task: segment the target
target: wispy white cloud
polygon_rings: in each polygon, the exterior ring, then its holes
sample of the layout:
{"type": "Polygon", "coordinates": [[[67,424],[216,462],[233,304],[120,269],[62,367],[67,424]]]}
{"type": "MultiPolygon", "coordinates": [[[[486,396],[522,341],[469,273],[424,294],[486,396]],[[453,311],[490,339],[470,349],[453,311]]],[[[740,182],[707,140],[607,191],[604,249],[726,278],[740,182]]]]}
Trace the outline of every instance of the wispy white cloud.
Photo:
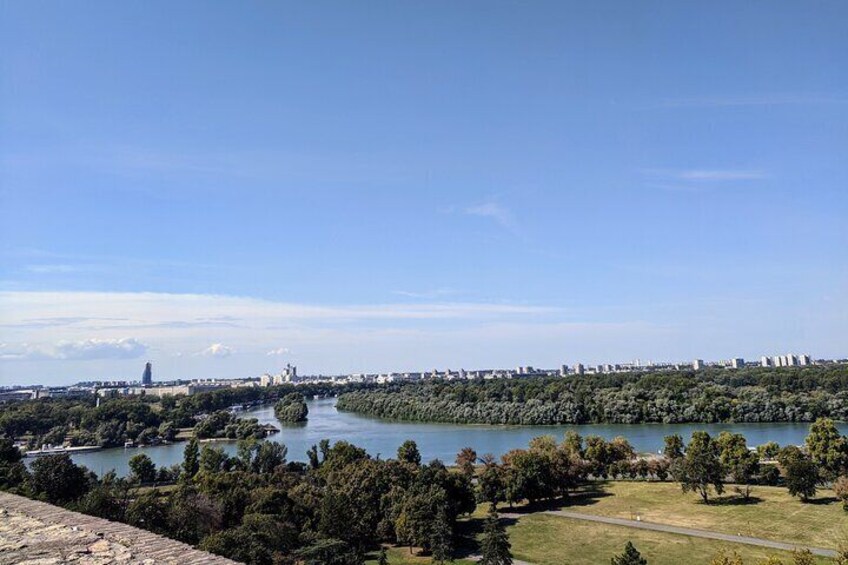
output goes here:
{"type": "Polygon", "coordinates": [[[436,299],[451,295],[457,294],[457,291],[449,288],[438,288],[436,289],[421,291],[415,291],[397,290],[393,291],[393,294],[410,298],[423,299],[436,299]]]}
{"type": "Polygon", "coordinates": [[[361,305],[321,305],[279,302],[246,297],[217,295],[153,293],[71,292],[34,292],[0,291],[0,310],[4,326],[43,326],[45,320],[56,320],[55,313],[71,314],[57,319],[75,321],[78,329],[95,329],[115,331],[122,329],[161,329],[184,330],[191,327],[258,328],[283,322],[378,320],[471,319],[511,316],[552,314],[560,310],[554,307],[503,303],[448,302],[428,303],[396,303],[361,305]],[[98,321],[118,312],[123,316],[107,326],[98,321]],[[238,324],[229,320],[242,320],[238,324]]]}
{"type": "Polygon", "coordinates": [[[679,172],[679,178],[684,180],[703,181],[723,181],[746,180],[755,180],[767,178],[768,175],[765,172],[757,170],[747,170],[696,169],[692,170],[687,170],[679,172]]]}
{"type": "Polygon", "coordinates": [[[8,344],[0,344],[0,359],[7,360],[89,360],[112,359],[135,359],[144,355],[148,351],[148,346],[134,338],[106,339],[91,338],[86,340],[70,341],[64,340],[48,346],[39,346],[26,343],[15,346],[8,344]]]}
{"type": "Polygon", "coordinates": [[[848,103],[848,95],[834,95],[807,93],[767,93],[761,94],[738,96],[713,96],[670,98],[664,99],[660,104],[665,107],[695,108],[722,107],[763,106],[790,105],[810,105],[843,104],[848,103]]]}
{"type": "Polygon", "coordinates": [[[236,351],[232,348],[220,343],[215,343],[197,353],[197,355],[209,357],[214,357],[219,358],[228,357],[236,351]]]}
{"type": "Polygon", "coordinates": [[[60,274],[76,272],[80,270],[81,266],[66,264],[34,264],[23,267],[25,271],[36,274],[60,274]]]}
{"type": "Polygon", "coordinates": [[[265,356],[281,356],[288,355],[290,352],[289,348],[283,347],[278,347],[280,348],[273,349],[267,352],[265,356]]]}
{"type": "Polygon", "coordinates": [[[512,232],[517,232],[517,223],[512,211],[502,205],[492,201],[466,208],[465,207],[464,214],[475,216],[491,219],[503,228],[512,232]]]}
{"type": "Polygon", "coordinates": [[[770,178],[769,172],[757,169],[718,169],[708,168],[686,169],[646,168],[639,171],[646,179],[646,186],[677,192],[701,192],[710,188],[718,188],[738,183],[762,180],[770,178]]]}
{"type": "Polygon", "coordinates": [[[57,343],[56,350],[60,359],[132,359],[140,357],[146,353],[148,346],[133,338],[109,339],[99,339],[95,338],[82,341],[65,341],[57,343]]]}

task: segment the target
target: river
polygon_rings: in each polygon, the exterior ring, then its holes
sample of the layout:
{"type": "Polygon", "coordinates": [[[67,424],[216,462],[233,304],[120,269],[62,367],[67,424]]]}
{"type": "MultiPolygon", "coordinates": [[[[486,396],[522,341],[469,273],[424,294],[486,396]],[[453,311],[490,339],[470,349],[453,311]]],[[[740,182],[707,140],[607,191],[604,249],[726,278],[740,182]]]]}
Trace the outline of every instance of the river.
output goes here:
{"type": "MultiPolygon", "coordinates": [[[[346,440],[365,449],[373,456],[394,457],[398,446],[407,439],[415,440],[425,462],[437,458],[452,464],[460,448],[471,446],[479,455],[490,453],[499,456],[511,449],[526,447],[531,438],[549,433],[560,439],[569,428],[583,435],[598,435],[608,439],[624,435],[639,452],[655,452],[662,448],[664,436],[679,433],[687,442],[693,430],[704,430],[713,435],[723,431],[742,433],[753,447],[773,440],[781,445],[802,444],[809,428],[809,424],[786,423],[742,424],[597,424],[573,426],[503,426],[447,424],[393,421],[337,411],[335,407],[336,398],[309,401],[309,421],[303,424],[283,425],[275,419],[272,406],[265,406],[245,412],[243,417],[255,417],[262,423],[269,423],[281,428],[281,432],[270,436],[268,440],[283,443],[288,447],[288,460],[306,461],[306,450],[325,438],[335,441],[346,440]]],[[[146,453],[157,466],[178,464],[183,460],[184,442],[169,445],[141,448],[116,448],[73,455],[74,461],[85,466],[100,475],[113,469],[121,475],[128,474],[128,459],[138,453],[146,453]]],[[[223,447],[229,454],[236,454],[236,442],[219,442],[214,445],[223,447]]],[[[848,433],[848,425],[840,424],[841,433],[848,433]]]]}

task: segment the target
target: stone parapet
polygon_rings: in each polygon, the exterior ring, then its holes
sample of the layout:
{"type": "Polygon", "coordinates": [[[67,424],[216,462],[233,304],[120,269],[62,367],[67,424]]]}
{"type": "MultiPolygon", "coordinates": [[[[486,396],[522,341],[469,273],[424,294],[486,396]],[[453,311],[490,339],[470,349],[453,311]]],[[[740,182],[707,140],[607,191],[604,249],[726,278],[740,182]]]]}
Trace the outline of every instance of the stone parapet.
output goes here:
{"type": "Polygon", "coordinates": [[[237,562],[196,549],[186,544],[125,524],[90,516],[0,491],[0,564],[48,565],[70,563],[81,565],[103,565],[116,564],[139,565],[233,565],[237,562]]]}

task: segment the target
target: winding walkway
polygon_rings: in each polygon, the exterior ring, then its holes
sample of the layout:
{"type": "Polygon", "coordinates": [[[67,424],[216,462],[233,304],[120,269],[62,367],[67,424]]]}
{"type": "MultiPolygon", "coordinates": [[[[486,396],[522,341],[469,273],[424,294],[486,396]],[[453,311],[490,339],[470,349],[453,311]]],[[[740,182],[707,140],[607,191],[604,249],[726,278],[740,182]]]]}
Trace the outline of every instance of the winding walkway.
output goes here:
{"type": "Polygon", "coordinates": [[[837,551],[830,549],[804,546],[797,544],[775,541],[758,538],[728,534],[713,531],[682,527],[650,522],[639,521],[586,514],[561,510],[550,510],[543,513],[578,520],[589,521],[619,526],[677,534],[764,547],[774,549],[791,551],[797,549],[806,549],[815,555],[825,557],[837,557],[837,551]]]}

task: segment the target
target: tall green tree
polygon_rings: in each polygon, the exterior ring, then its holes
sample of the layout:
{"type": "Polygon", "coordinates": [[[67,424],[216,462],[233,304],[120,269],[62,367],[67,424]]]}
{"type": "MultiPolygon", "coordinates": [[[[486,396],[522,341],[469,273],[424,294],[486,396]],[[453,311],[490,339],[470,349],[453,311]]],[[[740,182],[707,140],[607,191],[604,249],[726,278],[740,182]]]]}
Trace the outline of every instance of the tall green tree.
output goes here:
{"type": "Polygon", "coordinates": [[[416,465],[420,465],[421,461],[421,456],[415,441],[411,440],[406,440],[398,447],[397,454],[397,459],[409,463],[416,465]]]}
{"type": "Polygon", "coordinates": [[[647,560],[641,556],[640,552],[635,547],[629,540],[625,546],[624,552],[621,554],[611,558],[611,565],[647,565],[647,560]]]}
{"type": "Polygon", "coordinates": [[[411,547],[416,546],[420,547],[425,551],[431,551],[434,540],[445,538],[441,531],[437,537],[434,533],[436,525],[443,527],[441,523],[449,504],[447,494],[444,488],[439,485],[416,480],[396,506],[394,527],[398,541],[411,547]]]}
{"type": "Polygon", "coordinates": [[[805,440],[807,450],[812,460],[819,468],[821,478],[827,480],[833,480],[841,474],[848,473],[848,437],[842,436],[831,419],[823,418],[815,421],[810,427],[809,434],[805,440]]]}
{"type": "Polygon", "coordinates": [[[570,430],[565,433],[563,442],[562,443],[562,448],[571,455],[577,458],[584,458],[583,438],[576,432],[572,430],[570,430]]]}
{"type": "Polygon", "coordinates": [[[33,493],[39,498],[43,499],[53,504],[62,504],[79,498],[87,492],[90,486],[90,480],[85,468],[75,465],[68,454],[57,454],[37,458],[31,465],[31,478],[30,482],[33,493]]]}
{"type": "Polygon", "coordinates": [[[491,505],[487,517],[481,542],[481,547],[482,559],[478,562],[482,565],[512,565],[513,561],[511,551],[511,546],[505,529],[499,519],[495,505],[491,505]]]}
{"type": "Polygon", "coordinates": [[[449,561],[453,561],[453,530],[446,510],[442,509],[437,515],[430,536],[430,546],[434,563],[441,565],[449,561]]]}
{"type": "Polygon", "coordinates": [[[751,485],[759,471],[759,456],[757,452],[749,450],[745,438],[740,434],[733,434],[725,431],[720,433],[716,440],[720,453],[719,459],[727,474],[729,474],[735,484],[734,489],[747,500],[751,497],[751,485]]]}
{"type": "Polygon", "coordinates": [[[125,521],[130,525],[148,530],[160,534],[166,534],[168,529],[167,521],[168,517],[167,507],[160,501],[155,489],[137,496],[128,505],[125,514],[125,521]]]}
{"type": "Polygon", "coordinates": [[[795,446],[786,446],[778,456],[778,461],[783,469],[784,479],[790,495],[800,497],[802,501],[806,501],[815,496],[819,479],[819,468],[808,455],[795,446]]]}
{"type": "Polygon", "coordinates": [[[673,460],[672,471],[675,478],[681,485],[683,492],[695,492],[700,495],[704,503],[708,503],[711,486],[718,495],[724,491],[724,470],[720,460],[718,446],[708,433],[703,431],[695,431],[692,435],[684,456],[673,460]]]}
{"type": "Polygon", "coordinates": [[[683,456],[684,444],[682,437],[678,434],[674,434],[664,437],[664,442],[663,455],[669,459],[677,459],[683,456]]]}
{"type": "Polygon", "coordinates": [[[456,464],[464,474],[470,477],[473,477],[475,471],[474,466],[477,461],[477,453],[472,447],[463,447],[457,455],[456,460],[456,464]]]}
{"type": "Polygon", "coordinates": [[[482,501],[495,505],[506,500],[504,469],[496,463],[493,457],[488,455],[484,457],[484,467],[478,478],[479,496],[482,501]]]}
{"type": "Polygon", "coordinates": [[[0,490],[9,490],[15,492],[24,489],[29,476],[25,464],[22,462],[23,456],[11,439],[0,437],[0,490]]]}
{"type": "Polygon", "coordinates": [[[199,456],[200,452],[198,440],[193,436],[187,443],[184,452],[184,457],[182,467],[182,476],[187,480],[192,480],[199,470],[199,456]]]}
{"type": "Polygon", "coordinates": [[[128,463],[132,479],[142,484],[155,482],[156,477],[156,466],[147,454],[143,453],[138,453],[130,458],[128,463]]]}
{"type": "Polygon", "coordinates": [[[209,445],[204,445],[200,451],[199,464],[199,474],[207,475],[217,473],[224,470],[229,470],[229,457],[221,447],[212,447],[209,445]]]}

